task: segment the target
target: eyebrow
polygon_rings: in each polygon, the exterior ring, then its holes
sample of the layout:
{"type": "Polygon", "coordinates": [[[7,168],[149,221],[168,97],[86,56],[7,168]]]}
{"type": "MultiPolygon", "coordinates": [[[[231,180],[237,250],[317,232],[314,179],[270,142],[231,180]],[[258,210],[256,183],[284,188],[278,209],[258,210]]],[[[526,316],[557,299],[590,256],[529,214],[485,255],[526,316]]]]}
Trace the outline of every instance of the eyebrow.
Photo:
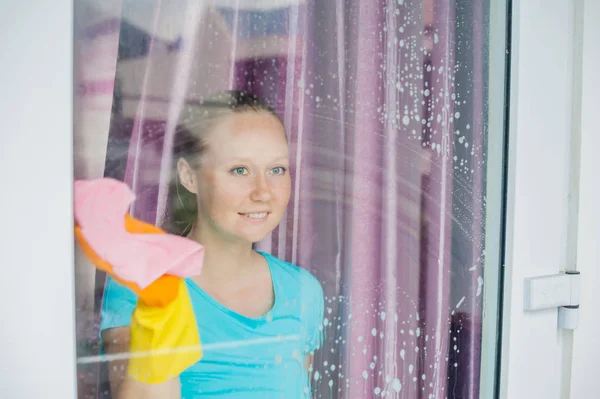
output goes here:
{"type": "MultiPolygon", "coordinates": [[[[239,157],[235,157],[231,159],[231,161],[242,162],[252,162],[252,160],[248,158],[239,157]]],[[[282,160],[288,160],[289,156],[287,155],[283,155],[273,159],[272,162],[276,162],[282,160]]]]}

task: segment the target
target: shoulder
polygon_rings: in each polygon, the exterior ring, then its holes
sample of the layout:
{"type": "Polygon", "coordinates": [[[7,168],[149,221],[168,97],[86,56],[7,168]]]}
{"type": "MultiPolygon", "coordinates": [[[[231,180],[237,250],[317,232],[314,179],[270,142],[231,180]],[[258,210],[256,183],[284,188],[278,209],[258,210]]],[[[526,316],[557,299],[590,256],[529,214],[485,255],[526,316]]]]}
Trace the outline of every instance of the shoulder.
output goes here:
{"type": "Polygon", "coordinates": [[[277,275],[272,277],[287,285],[294,285],[302,291],[311,293],[314,295],[323,296],[322,286],[314,275],[307,270],[291,263],[280,259],[267,253],[259,252],[266,258],[270,265],[272,271],[277,275]]]}
{"type": "Polygon", "coordinates": [[[270,264],[273,275],[274,284],[279,288],[275,291],[277,295],[281,294],[286,304],[296,304],[291,306],[297,312],[300,319],[304,324],[306,334],[304,353],[309,354],[322,345],[324,334],[323,322],[325,301],[323,288],[317,278],[307,270],[291,263],[279,259],[271,255],[262,253],[270,264]]]}
{"type": "Polygon", "coordinates": [[[100,331],[107,329],[126,326],[130,325],[130,319],[137,302],[137,297],[133,291],[115,281],[112,277],[108,276],[106,282],[101,306],[100,331]]]}
{"type": "Polygon", "coordinates": [[[137,297],[135,293],[129,288],[119,283],[110,276],[107,276],[104,289],[103,302],[106,302],[116,300],[137,303],[137,297]]]}

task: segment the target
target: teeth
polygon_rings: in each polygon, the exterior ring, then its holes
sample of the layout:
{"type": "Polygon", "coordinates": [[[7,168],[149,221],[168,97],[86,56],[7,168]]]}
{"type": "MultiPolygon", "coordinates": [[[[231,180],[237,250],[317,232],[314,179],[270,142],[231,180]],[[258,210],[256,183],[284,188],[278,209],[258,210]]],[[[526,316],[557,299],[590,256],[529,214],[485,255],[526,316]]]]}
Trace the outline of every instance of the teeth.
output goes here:
{"type": "Polygon", "coordinates": [[[261,219],[266,217],[267,215],[266,211],[261,213],[253,213],[245,214],[245,216],[246,216],[253,219],[261,219]]]}

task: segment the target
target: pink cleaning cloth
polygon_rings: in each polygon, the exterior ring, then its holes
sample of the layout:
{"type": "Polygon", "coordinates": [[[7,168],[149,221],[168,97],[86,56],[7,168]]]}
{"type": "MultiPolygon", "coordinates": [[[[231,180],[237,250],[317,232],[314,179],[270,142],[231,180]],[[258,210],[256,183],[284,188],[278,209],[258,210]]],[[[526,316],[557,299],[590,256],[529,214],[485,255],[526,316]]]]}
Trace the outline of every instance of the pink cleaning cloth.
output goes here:
{"type": "Polygon", "coordinates": [[[115,275],[125,280],[135,282],[142,290],[165,273],[180,277],[188,277],[200,274],[203,262],[204,250],[201,245],[189,239],[171,234],[134,234],[125,230],[125,217],[135,196],[125,183],[109,178],[102,178],[93,180],[77,180],[74,184],[74,216],[83,236],[101,258],[111,264],[115,275]]]}

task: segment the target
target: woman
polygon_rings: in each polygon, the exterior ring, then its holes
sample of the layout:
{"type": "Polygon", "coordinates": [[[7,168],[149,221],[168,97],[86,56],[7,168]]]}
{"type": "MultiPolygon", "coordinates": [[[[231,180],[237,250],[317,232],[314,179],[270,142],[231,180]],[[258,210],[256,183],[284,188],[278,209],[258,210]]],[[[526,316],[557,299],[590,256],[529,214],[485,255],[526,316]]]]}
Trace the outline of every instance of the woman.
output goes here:
{"type": "MultiPolygon", "coordinates": [[[[279,223],[284,214],[291,193],[287,138],[281,121],[272,109],[253,95],[233,91],[219,94],[197,106],[186,106],[182,113],[175,141],[176,176],[178,180],[175,191],[175,225],[182,225],[179,214],[194,215],[189,223],[183,223],[183,234],[205,247],[205,258],[202,274],[186,280],[204,349],[203,359],[175,378],[163,384],[146,385],[126,376],[126,361],[111,362],[109,370],[111,389],[115,398],[297,398],[310,396],[309,368],[312,362],[312,354],[322,343],[323,292],[319,283],[309,272],[265,253],[254,251],[252,245],[266,237],[279,223]],[[186,193],[193,195],[192,210],[184,199],[186,193]]],[[[109,279],[107,283],[102,309],[101,334],[105,353],[127,352],[129,348],[129,321],[137,299],[130,290],[109,279]]]]}

